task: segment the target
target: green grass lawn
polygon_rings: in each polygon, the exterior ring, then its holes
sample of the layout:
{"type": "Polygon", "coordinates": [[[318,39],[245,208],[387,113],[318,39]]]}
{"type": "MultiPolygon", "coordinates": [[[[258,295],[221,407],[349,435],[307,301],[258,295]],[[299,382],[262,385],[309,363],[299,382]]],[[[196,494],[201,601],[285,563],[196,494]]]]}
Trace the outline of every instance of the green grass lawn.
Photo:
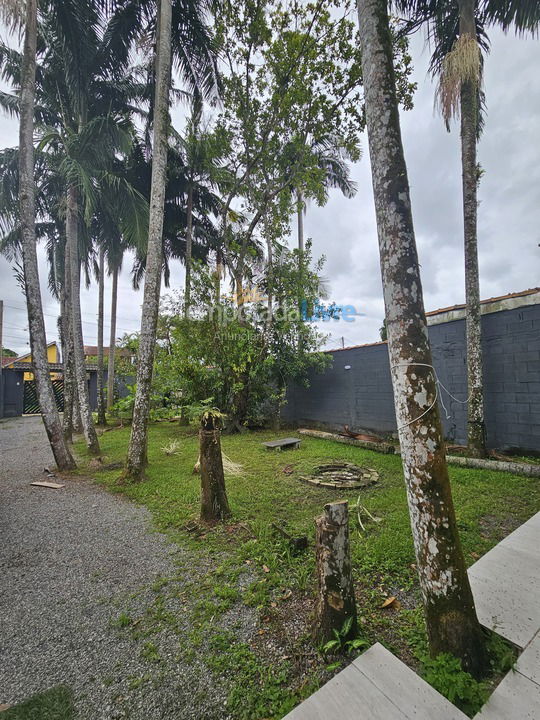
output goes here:
{"type": "MultiPolygon", "coordinates": [[[[351,515],[351,548],[361,630],[368,643],[380,641],[414,668],[425,649],[426,641],[417,587],[412,541],[400,458],[314,438],[303,437],[300,451],[268,452],[260,444],[277,436],[273,432],[259,432],[222,438],[224,454],[245,468],[242,477],[227,477],[227,491],[233,515],[229,523],[211,528],[198,527],[200,477],[191,473],[198,454],[197,432],[166,422],[150,426],[148,480],[139,484],[118,484],[120,470],[88,470],[81,445],[77,446],[83,473],[91,474],[97,481],[150,509],[156,527],[191,552],[192,563],[201,568],[187,596],[192,632],[181,640],[184,653],[199,655],[219,676],[230,677],[229,711],[236,718],[278,718],[330,677],[342,661],[322,656],[309,637],[314,593],[314,521],[326,502],[346,496],[354,506],[360,491],[339,492],[313,487],[297,479],[325,461],[344,460],[378,470],[380,482],[360,492],[362,504],[383,522],[366,524],[366,531],[360,531],[354,511],[351,515]],[[234,630],[220,628],[220,618],[240,603],[256,609],[260,627],[248,642],[237,640],[234,630]],[[310,543],[308,551],[293,557],[284,538],[277,537],[270,523],[283,523],[292,536],[307,535],[310,543]],[[385,597],[393,595],[399,600],[398,606],[381,609],[385,597]],[[177,439],[178,453],[168,456],[161,449],[177,439]]],[[[450,471],[459,529],[467,562],[471,563],[540,508],[538,480],[496,472],[450,467],[450,471]]],[[[105,466],[125,458],[130,428],[119,428],[103,434],[100,439],[105,466]]],[[[151,636],[164,623],[174,624],[174,619],[153,609],[131,631],[151,636]]],[[[176,593],[174,578],[165,578],[156,591],[156,608],[165,593],[176,593]]],[[[119,618],[129,631],[133,618],[119,618]]],[[[179,578],[190,569],[178,567],[179,578]]]]}

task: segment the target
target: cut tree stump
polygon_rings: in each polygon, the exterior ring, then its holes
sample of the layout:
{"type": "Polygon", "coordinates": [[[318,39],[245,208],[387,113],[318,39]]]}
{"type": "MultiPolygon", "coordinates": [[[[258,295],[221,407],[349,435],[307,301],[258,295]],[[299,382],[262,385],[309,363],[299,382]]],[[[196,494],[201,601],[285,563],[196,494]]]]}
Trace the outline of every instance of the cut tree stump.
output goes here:
{"type": "Polygon", "coordinates": [[[320,644],[334,638],[333,631],[341,631],[347,619],[352,618],[352,622],[346,639],[350,639],[358,635],[357,616],[350,556],[348,509],[348,500],[325,504],[323,515],[315,519],[316,531],[316,556],[318,583],[318,594],[316,603],[314,635],[320,644]]]}
{"type": "Polygon", "coordinates": [[[220,440],[220,427],[219,420],[210,415],[202,420],[199,434],[200,442],[200,455],[199,453],[201,484],[201,521],[208,523],[215,523],[230,517],[230,511],[226,491],[220,440]]]}

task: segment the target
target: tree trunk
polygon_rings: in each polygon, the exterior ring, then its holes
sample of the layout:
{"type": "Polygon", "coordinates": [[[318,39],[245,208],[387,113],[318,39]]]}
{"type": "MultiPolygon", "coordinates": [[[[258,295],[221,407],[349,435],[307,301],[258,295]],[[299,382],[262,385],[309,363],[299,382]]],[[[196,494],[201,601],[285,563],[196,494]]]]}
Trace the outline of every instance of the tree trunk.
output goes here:
{"type": "Polygon", "coordinates": [[[184,316],[187,320],[189,316],[189,311],[191,299],[191,272],[192,250],[192,222],[193,200],[193,190],[190,185],[188,192],[187,205],[186,243],[185,268],[185,285],[184,308],[184,316]]]}
{"type": "MultiPolygon", "coordinates": [[[[468,447],[471,454],[481,457],[486,455],[484,416],[480,296],[477,239],[477,181],[478,87],[472,80],[462,84],[460,113],[461,117],[461,148],[464,226],[465,282],[466,306],[467,367],[469,399],[468,403],[468,447]]],[[[475,5],[474,0],[460,0],[460,35],[469,34],[476,40],[475,5]]]]}
{"type": "Polygon", "coordinates": [[[230,512],[226,491],[222,459],[219,422],[211,416],[202,421],[199,434],[200,444],[201,503],[201,521],[208,523],[215,523],[230,517],[230,512]]]}
{"type": "Polygon", "coordinates": [[[304,206],[302,193],[299,189],[297,192],[297,217],[298,239],[299,263],[301,264],[304,251],[304,239],[303,218],[303,214],[304,206]]]}
{"type": "Polygon", "coordinates": [[[97,405],[98,425],[106,426],[104,385],[104,351],[103,344],[104,322],[104,291],[105,269],[105,252],[103,247],[100,247],[99,254],[99,273],[98,296],[98,317],[97,340],[97,405]]]}
{"type": "Polygon", "coordinates": [[[80,268],[78,244],[78,192],[76,186],[70,185],[67,192],[66,227],[66,235],[69,251],[72,327],[73,331],[74,361],[74,367],[78,401],[83,432],[88,450],[91,454],[99,455],[100,449],[98,440],[93,421],[86,372],[80,301],[80,268]]]}
{"type": "Polygon", "coordinates": [[[215,286],[216,304],[219,304],[221,300],[221,279],[223,271],[223,252],[221,248],[218,248],[216,252],[216,263],[215,282],[215,286]]]}
{"type": "Polygon", "coordinates": [[[108,364],[107,392],[107,410],[110,411],[114,402],[115,359],[116,330],[117,308],[118,276],[119,270],[117,265],[113,270],[112,283],[110,334],[108,364]]]}
{"type": "Polygon", "coordinates": [[[75,376],[74,357],[72,361],[73,389],[73,432],[78,435],[82,435],[84,431],[83,428],[77,385],[75,376]]]}
{"type": "Polygon", "coordinates": [[[19,147],[19,194],[21,230],[21,244],[33,369],[42,417],[50,445],[59,470],[70,470],[76,467],[64,436],[63,430],[56,404],[48,364],[45,329],[41,296],[36,246],[35,223],[34,149],[33,144],[37,29],[37,0],[27,0],[25,11],[25,28],[24,49],[21,76],[19,147]]]}
{"type": "Polygon", "coordinates": [[[445,457],[445,450],[437,402],[437,392],[428,337],[411,209],[407,172],[402,145],[392,55],[392,47],[386,0],[359,0],[359,32],[363,61],[365,104],[388,334],[389,353],[400,444],[419,579],[422,593],[431,654],[449,652],[461,659],[465,669],[478,676],[484,667],[485,655],[483,635],[477,618],[457,529],[445,457]]]}
{"type": "Polygon", "coordinates": [[[125,474],[127,478],[136,481],[143,479],[145,467],[147,463],[147,437],[150,403],[150,394],[156,338],[160,291],[163,248],[163,227],[168,138],[168,108],[171,68],[171,19],[172,7],[171,0],[160,0],[158,18],[156,74],[156,83],[154,109],[153,152],[148,246],[137,372],[137,384],[130,441],[125,474]]]}
{"type": "Polygon", "coordinates": [[[315,519],[316,533],[316,552],[318,591],[315,614],[315,637],[320,644],[334,638],[333,631],[341,631],[345,622],[349,618],[353,619],[346,639],[353,639],[358,633],[356,606],[350,556],[348,508],[348,501],[344,500],[324,505],[324,515],[315,519]]]}
{"type": "Polygon", "coordinates": [[[274,283],[274,271],[272,238],[270,236],[267,241],[267,319],[266,323],[269,328],[272,324],[273,320],[273,305],[274,283]]]}
{"type": "MultiPolygon", "coordinates": [[[[298,259],[299,279],[300,289],[298,301],[298,305],[299,317],[302,318],[303,304],[304,298],[302,297],[304,260],[304,240],[303,217],[303,199],[301,191],[297,190],[297,210],[298,232],[298,245],[299,255],[298,259]]],[[[303,338],[301,325],[299,326],[298,337],[298,349],[301,354],[303,351],[303,338]]]]}
{"type": "Polygon", "coordinates": [[[69,298],[70,298],[68,277],[69,275],[69,262],[67,244],[64,244],[64,273],[61,290],[61,336],[63,369],[64,367],[63,378],[64,410],[63,415],[63,430],[65,438],[68,443],[72,442],[73,428],[73,387],[72,376],[69,372],[72,355],[69,308],[69,298]]]}

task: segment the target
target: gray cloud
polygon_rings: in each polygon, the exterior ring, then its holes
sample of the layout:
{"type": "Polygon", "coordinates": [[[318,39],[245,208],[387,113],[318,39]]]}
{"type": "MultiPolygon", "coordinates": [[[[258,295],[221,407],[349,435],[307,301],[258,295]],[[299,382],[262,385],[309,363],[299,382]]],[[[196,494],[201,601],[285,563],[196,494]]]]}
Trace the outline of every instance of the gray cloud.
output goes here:
{"type": "MultiPolygon", "coordinates": [[[[482,296],[487,297],[540,285],[540,230],[540,166],[538,145],[540,108],[540,46],[537,40],[517,38],[493,31],[491,52],[486,61],[485,79],[488,113],[485,131],[479,146],[479,159],[485,171],[479,194],[479,248],[482,296]]],[[[455,124],[448,134],[440,117],[433,113],[434,86],[427,74],[428,55],[419,36],[411,44],[418,90],[413,111],[402,114],[402,133],[409,173],[426,308],[430,309],[464,302],[459,129],[455,124]]],[[[309,205],[305,221],[306,232],[313,240],[314,255],[328,256],[324,274],[328,277],[332,297],[337,303],[354,305],[364,315],[353,323],[333,322],[321,324],[321,331],[332,334],[328,346],[339,346],[343,335],[346,345],[379,340],[379,329],[384,314],[367,142],[364,136],[364,158],[352,170],[360,189],[355,199],[347,200],[334,191],[324,209],[309,205]]],[[[6,345],[23,352],[27,338],[24,299],[5,260],[0,257],[0,295],[5,301],[6,345]]],[[[132,291],[127,260],[120,280],[118,333],[137,331],[143,294],[132,291]]],[[[95,343],[97,292],[94,287],[82,293],[85,339],[90,343],[95,343]]],[[[55,339],[57,306],[42,284],[49,339],[55,339]]],[[[0,117],[0,136],[3,146],[17,144],[17,126],[14,121],[0,117]]],[[[183,274],[180,264],[174,262],[171,279],[173,289],[181,286],[183,274]]],[[[42,280],[46,273],[41,254],[42,280]]]]}

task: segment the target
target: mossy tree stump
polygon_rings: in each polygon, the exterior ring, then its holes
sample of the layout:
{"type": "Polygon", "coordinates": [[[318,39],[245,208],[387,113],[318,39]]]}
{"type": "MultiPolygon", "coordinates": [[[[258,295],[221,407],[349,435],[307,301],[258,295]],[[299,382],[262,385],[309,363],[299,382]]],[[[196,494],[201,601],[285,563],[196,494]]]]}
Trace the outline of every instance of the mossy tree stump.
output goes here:
{"type": "Polygon", "coordinates": [[[349,618],[353,619],[349,630],[347,640],[356,636],[358,631],[356,606],[352,576],[350,553],[348,511],[348,501],[344,500],[331,503],[325,505],[323,515],[315,519],[316,531],[316,558],[318,582],[318,592],[316,604],[314,634],[318,642],[323,643],[334,638],[333,631],[341,631],[345,622],[349,618]]]}
{"type": "Polygon", "coordinates": [[[231,515],[226,492],[220,438],[221,431],[220,418],[206,412],[201,419],[201,427],[199,432],[200,446],[201,503],[201,521],[208,523],[215,523],[227,518],[231,515]]]}

